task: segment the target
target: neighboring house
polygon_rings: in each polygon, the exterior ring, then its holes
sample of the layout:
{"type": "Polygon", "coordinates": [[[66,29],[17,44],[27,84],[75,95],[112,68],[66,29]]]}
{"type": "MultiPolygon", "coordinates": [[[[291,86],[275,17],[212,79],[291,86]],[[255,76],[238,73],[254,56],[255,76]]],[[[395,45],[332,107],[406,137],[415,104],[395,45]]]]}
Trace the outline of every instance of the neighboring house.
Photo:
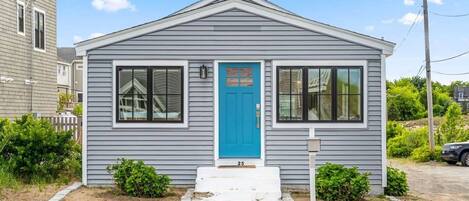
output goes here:
{"type": "Polygon", "coordinates": [[[0,57],[0,117],[16,117],[26,113],[34,113],[38,115],[52,115],[56,113],[57,97],[56,64],[57,60],[56,51],[56,0],[43,0],[39,1],[25,0],[6,0],[1,2],[0,15],[0,46],[2,50],[0,57]]]}
{"type": "Polygon", "coordinates": [[[81,103],[83,99],[83,63],[81,57],[77,57],[75,52],[75,48],[65,47],[63,48],[57,48],[57,55],[58,59],[57,64],[57,74],[58,92],[61,93],[73,94],[74,99],[73,102],[76,103],[81,103]]]}
{"type": "Polygon", "coordinates": [[[464,113],[468,113],[469,111],[469,87],[459,87],[459,86],[454,89],[453,96],[454,101],[455,101],[461,105],[462,110],[464,113]]]}
{"type": "Polygon", "coordinates": [[[113,182],[105,167],[120,158],[142,159],[147,164],[154,165],[160,173],[170,175],[174,185],[195,185],[198,168],[240,164],[273,167],[279,167],[282,186],[307,187],[309,182],[307,139],[313,137],[321,138],[322,151],[318,154],[318,165],[329,162],[358,167],[360,171],[369,173],[373,193],[382,193],[386,182],[386,162],[385,59],[393,53],[393,43],[303,18],[263,0],[203,0],[167,17],[77,44],[77,55],[84,56],[85,86],[84,110],[85,121],[83,180],[86,185],[108,185],[113,182]]]}

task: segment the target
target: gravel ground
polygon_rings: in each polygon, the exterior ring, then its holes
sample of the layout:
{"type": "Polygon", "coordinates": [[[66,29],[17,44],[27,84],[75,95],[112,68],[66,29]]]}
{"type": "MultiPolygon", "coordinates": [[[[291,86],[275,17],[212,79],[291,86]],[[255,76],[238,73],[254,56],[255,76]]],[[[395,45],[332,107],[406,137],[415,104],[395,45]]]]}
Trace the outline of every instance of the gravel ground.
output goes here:
{"type": "Polygon", "coordinates": [[[416,163],[404,160],[389,159],[389,165],[402,170],[406,172],[411,193],[426,200],[435,201],[469,201],[469,167],[455,166],[446,165],[445,163],[416,163]]]}
{"type": "Polygon", "coordinates": [[[93,188],[81,187],[81,188],[71,193],[65,197],[64,201],[180,201],[181,198],[187,190],[183,188],[172,188],[168,194],[166,198],[139,198],[131,197],[119,194],[115,189],[111,188],[93,188]]]}

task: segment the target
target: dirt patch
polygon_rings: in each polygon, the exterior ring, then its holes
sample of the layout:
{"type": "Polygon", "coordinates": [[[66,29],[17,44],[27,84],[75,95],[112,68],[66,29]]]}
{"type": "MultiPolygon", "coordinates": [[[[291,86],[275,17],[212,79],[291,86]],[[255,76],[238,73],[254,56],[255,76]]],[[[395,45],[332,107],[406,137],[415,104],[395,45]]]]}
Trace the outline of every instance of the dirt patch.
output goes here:
{"type": "Polygon", "coordinates": [[[455,166],[451,166],[444,163],[437,163],[433,162],[427,163],[416,163],[405,160],[401,160],[389,159],[389,165],[402,170],[406,172],[411,193],[426,200],[444,201],[463,200],[469,200],[469,167],[455,166]]]}
{"type": "Polygon", "coordinates": [[[83,187],[75,191],[65,197],[64,201],[123,201],[180,201],[181,197],[186,193],[187,189],[181,188],[172,188],[166,197],[162,198],[140,198],[130,197],[122,194],[114,188],[93,188],[83,187]]]}
{"type": "Polygon", "coordinates": [[[15,189],[5,188],[0,190],[0,200],[5,201],[46,201],[53,197],[56,193],[68,185],[52,184],[47,185],[22,185],[15,189]]]}
{"type": "MultiPolygon", "coordinates": [[[[305,192],[291,192],[292,197],[294,200],[295,201],[309,201],[309,193],[305,192]]],[[[384,196],[368,196],[362,201],[390,201],[384,196]]],[[[399,200],[404,201],[422,201],[424,200],[415,196],[409,195],[407,196],[398,197],[399,200]]]]}
{"type": "MultiPolygon", "coordinates": [[[[413,129],[418,128],[420,128],[428,125],[428,121],[427,118],[423,118],[423,119],[414,120],[406,121],[399,121],[399,123],[401,123],[407,128],[413,129]]],[[[445,117],[434,117],[434,123],[435,127],[438,127],[443,122],[444,118],[445,117]]],[[[468,123],[465,124],[465,129],[469,129],[469,120],[469,115],[463,115],[464,122],[468,122],[468,123]]]]}

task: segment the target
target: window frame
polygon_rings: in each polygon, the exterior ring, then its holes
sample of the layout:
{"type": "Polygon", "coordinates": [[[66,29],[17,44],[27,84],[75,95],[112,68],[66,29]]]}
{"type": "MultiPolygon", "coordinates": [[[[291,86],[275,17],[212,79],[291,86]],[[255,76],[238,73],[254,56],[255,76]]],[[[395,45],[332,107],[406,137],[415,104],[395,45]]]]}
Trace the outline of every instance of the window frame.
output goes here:
{"type": "Polygon", "coordinates": [[[46,11],[36,7],[34,7],[32,11],[32,38],[34,50],[41,52],[46,52],[47,46],[47,20],[46,11]],[[43,14],[44,17],[43,22],[44,24],[43,29],[43,49],[39,47],[36,47],[36,12],[39,13],[43,14]]]}
{"type": "MultiPolygon", "coordinates": [[[[272,100],[272,128],[284,128],[293,129],[298,128],[313,129],[317,128],[332,129],[362,129],[368,127],[368,65],[368,60],[272,60],[272,69],[271,73],[272,77],[272,89],[273,95],[272,100]],[[305,66],[337,67],[335,66],[346,67],[352,67],[357,66],[362,67],[362,71],[361,80],[362,84],[361,93],[362,100],[361,105],[362,116],[361,121],[356,121],[352,122],[347,120],[342,122],[328,121],[294,122],[286,122],[278,121],[278,109],[277,90],[277,80],[278,82],[277,69],[282,66],[290,67],[305,66]]],[[[331,109],[336,110],[336,107],[331,109]]]]}
{"type": "MultiPolygon", "coordinates": [[[[189,111],[188,106],[189,102],[188,101],[189,93],[188,87],[189,77],[188,60],[113,60],[113,89],[112,93],[113,95],[112,102],[113,128],[188,128],[188,121],[189,111]],[[119,88],[118,81],[118,67],[136,67],[138,66],[142,67],[177,67],[181,69],[182,73],[181,81],[182,83],[181,88],[181,117],[182,121],[147,121],[150,119],[144,120],[123,120],[125,121],[119,120],[119,112],[118,108],[119,100],[118,92],[119,88]]],[[[147,72],[148,78],[150,76],[147,72]]],[[[148,95],[148,97],[153,98],[148,95]]],[[[147,107],[147,112],[149,109],[147,107]]]]}
{"type": "Polygon", "coordinates": [[[16,9],[17,29],[17,33],[20,35],[25,36],[26,28],[26,19],[25,21],[26,13],[25,15],[26,10],[25,3],[22,1],[17,0],[16,9]],[[20,21],[18,13],[19,7],[20,6],[24,7],[23,8],[23,13],[22,11],[23,17],[22,15],[23,28],[22,26],[23,30],[24,31],[20,31],[20,21]]]}
{"type": "MultiPolygon", "coordinates": [[[[279,78],[280,69],[302,69],[302,120],[281,120],[280,117],[280,104],[276,104],[276,121],[282,123],[363,123],[363,114],[364,110],[363,99],[364,99],[363,92],[364,88],[363,79],[363,66],[278,66],[276,69],[277,78],[279,78]],[[309,69],[319,69],[319,73],[323,69],[327,69],[331,71],[331,94],[319,94],[319,96],[324,95],[331,95],[331,120],[309,120],[308,102],[308,95],[309,69]],[[337,77],[337,73],[339,69],[348,69],[348,79],[350,83],[350,69],[360,69],[360,94],[351,94],[349,90],[347,94],[339,94],[341,95],[346,95],[349,97],[355,95],[360,95],[360,120],[338,120],[337,113],[338,104],[338,100],[339,93],[337,91],[337,77]]],[[[280,103],[279,79],[277,79],[275,84],[277,85],[275,93],[277,103],[280,103]]],[[[350,102],[347,103],[349,104],[348,108],[350,111],[350,102]]],[[[291,119],[292,114],[290,114],[290,119],[291,119]]],[[[320,101],[318,104],[321,105],[320,101]]],[[[290,79],[290,84],[292,82],[290,79]]],[[[318,75],[321,77],[321,74],[318,75]]],[[[291,97],[291,90],[290,95],[291,97]]]]}
{"type": "MultiPolygon", "coordinates": [[[[116,92],[117,93],[116,100],[116,107],[118,112],[116,116],[116,122],[121,123],[183,123],[185,114],[184,113],[184,68],[183,66],[116,66],[116,87],[117,85],[116,92]],[[120,84],[119,81],[119,76],[118,72],[120,68],[127,69],[131,69],[133,70],[138,69],[142,69],[146,70],[147,76],[147,88],[145,96],[147,97],[147,120],[121,120],[119,115],[120,107],[119,97],[122,94],[118,93],[120,84]],[[164,95],[162,94],[155,94],[153,91],[153,73],[155,69],[166,69],[166,78],[167,78],[167,73],[169,69],[181,69],[181,88],[180,94],[171,94],[167,92],[168,86],[168,80],[166,79],[166,93],[165,95],[167,100],[167,96],[176,95],[181,96],[181,116],[180,120],[153,120],[153,96],[158,95],[164,95]]],[[[133,97],[137,94],[133,93],[132,96],[133,97]]],[[[168,119],[167,114],[165,119],[168,119]]],[[[134,104],[134,98],[132,98],[133,102],[134,104]]],[[[166,107],[168,102],[166,101],[166,107]]]]}

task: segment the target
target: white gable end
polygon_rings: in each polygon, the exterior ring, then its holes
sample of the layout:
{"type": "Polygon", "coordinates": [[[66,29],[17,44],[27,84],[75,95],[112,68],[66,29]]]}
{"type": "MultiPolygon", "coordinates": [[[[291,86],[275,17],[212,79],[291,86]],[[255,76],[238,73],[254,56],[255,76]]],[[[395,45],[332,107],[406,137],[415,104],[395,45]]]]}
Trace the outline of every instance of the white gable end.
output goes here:
{"type": "Polygon", "coordinates": [[[78,43],[76,48],[78,56],[85,56],[87,51],[114,43],[146,34],[198,19],[233,9],[238,9],[271,19],[286,23],[309,30],[321,33],[373,48],[380,49],[386,55],[391,55],[395,44],[390,42],[364,35],[354,32],[310,20],[294,15],[258,4],[249,2],[242,0],[225,0],[225,1],[211,5],[201,7],[156,21],[131,28],[116,32],[100,37],[78,43]]]}

